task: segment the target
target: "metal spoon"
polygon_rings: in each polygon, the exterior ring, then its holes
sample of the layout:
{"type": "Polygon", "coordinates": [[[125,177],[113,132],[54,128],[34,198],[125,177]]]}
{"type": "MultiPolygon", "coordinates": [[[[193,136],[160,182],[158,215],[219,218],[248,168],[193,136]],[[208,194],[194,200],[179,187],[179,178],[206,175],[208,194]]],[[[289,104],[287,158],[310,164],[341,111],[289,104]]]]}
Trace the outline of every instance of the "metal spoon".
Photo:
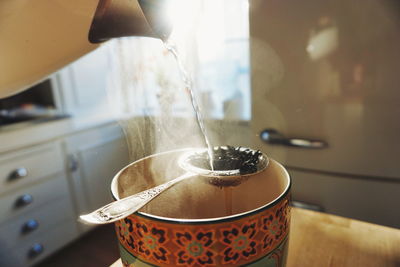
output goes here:
{"type": "Polygon", "coordinates": [[[102,207],[88,214],[80,216],[80,220],[86,223],[93,224],[106,224],[114,222],[122,219],[137,211],[163,192],[174,185],[186,179],[196,176],[198,174],[187,172],[186,173],[176,178],[165,183],[149,189],[138,193],[113,202],[102,207]]]}
{"type": "MultiPolygon", "coordinates": [[[[93,224],[108,224],[122,219],[134,213],[144,206],[164,191],[176,184],[186,179],[197,176],[205,178],[208,183],[221,187],[226,186],[235,186],[241,183],[253,175],[264,170],[268,164],[268,159],[265,155],[252,150],[242,148],[238,147],[239,151],[253,151],[253,156],[257,158],[257,169],[250,173],[244,174],[238,169],[219,171],[210,170],[197,167],[192,164],[190,155],[196,155],[196,151],[187,153],[180,158],[179,163],[182,169],[186,170],[186,173],[176,178],[158,186],[149,189],[116,201],[106,205],[88,214],[80,216],[80,220],[86,223],[93,224]]],[[[229,148],[221,147],[227,149],[229,148]]]]}

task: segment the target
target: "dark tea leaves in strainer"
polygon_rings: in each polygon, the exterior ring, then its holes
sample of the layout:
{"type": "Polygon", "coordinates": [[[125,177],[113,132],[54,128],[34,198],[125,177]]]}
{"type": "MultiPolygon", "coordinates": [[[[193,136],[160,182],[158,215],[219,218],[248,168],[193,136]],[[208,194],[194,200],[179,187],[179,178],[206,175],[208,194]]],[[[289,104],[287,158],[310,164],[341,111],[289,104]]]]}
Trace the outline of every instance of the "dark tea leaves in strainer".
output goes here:
{"type": "Polygon", "coordinates": [[[213,168],[211,168],[210,163],[210,159],[207,150],[201,153],[197,153],[192,155],[189,160],[192,165],[199,168],[208,170],[213,171],[224,171],[239,170],[240,175],[250,174],[254,173],[258,171],[260,158],[262,157],[262,153],[258,150],[253,150],[246,148],[241,147],[225,146],[219,146],[213,148],[213,158],[212,160],[213,168]]]}

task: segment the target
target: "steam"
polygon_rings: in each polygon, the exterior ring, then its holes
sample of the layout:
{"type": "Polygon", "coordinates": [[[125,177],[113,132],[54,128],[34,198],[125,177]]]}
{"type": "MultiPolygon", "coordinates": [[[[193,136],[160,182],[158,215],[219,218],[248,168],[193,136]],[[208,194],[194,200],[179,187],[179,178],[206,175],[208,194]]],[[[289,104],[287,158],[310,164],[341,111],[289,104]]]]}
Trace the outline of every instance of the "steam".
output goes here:
{"type": "MultiPolygon", "coordinates": [[[[183,148],[205,148],[205,142],[196,119],[189,93],[186,89],[186,85],[180,74],[178,66],[174,57],[166,48],[161,40],[135,37],[115,40],[111,41],[110,46],[111,61],[110,68],[111,77],[109,87],[110,102],[113,106],[113,110],[118,116],[120,124],[125,133],[131,162],[138,160],[151,155],[183,148]]],[[[146,175],[138,175],[132,178],[131,188],[124,188],[124,190],[134,192],[138,187],[145,189],[178,177],[176,159],[161,156],[159,160],[152,160],[150,166],[143,164],[146,175]]],[[[218,121],[207,121],[208,102],[196,95],[198,88],[194,88],[195,96],[199,102],[201,111],[206,120],[205,127],[212,145],[233,145],[250,146],[250,137],[244,144],[241,137],[247,135],[239,132],[234,122],[230,124],[231,129],[225,130],[218,121]]],[[[221,198],[219,189],[195,179],[191,179],[181,186],[188,190],[174,190],[175,195],[174,210],[192,199],[198,201],[206,199],[212,191],[216,198],[221,198]],[[194,192],[189,197],[186,192],[194,192]],[[196,183],[196,187],[189,186],[196,183]]],[[[194,29],[191,34],[184,36],[188,31],[172,38],[177,48],[184,66],[193,80],[194,68],[197,56],[193,43],[197,39],[194,29]]],[[[193,84],[197,84],[194,79],[193,84]]]]}
{"type": "Polygon", "coordinates": [[[115,41],[113,52],[113,83],[110,87],[110,96],[115,95],[111,102],[123,118],[120,123],[125,132],[130,153],[131,160],[136,160],[153,154],[186,147],[203,147],[204,143],[198,129],[188,94],[185,89],[185,85],[181,78],[174,58],[166,49],[160,40],[145,38],[130,39],[128,38],[115,41]]]}

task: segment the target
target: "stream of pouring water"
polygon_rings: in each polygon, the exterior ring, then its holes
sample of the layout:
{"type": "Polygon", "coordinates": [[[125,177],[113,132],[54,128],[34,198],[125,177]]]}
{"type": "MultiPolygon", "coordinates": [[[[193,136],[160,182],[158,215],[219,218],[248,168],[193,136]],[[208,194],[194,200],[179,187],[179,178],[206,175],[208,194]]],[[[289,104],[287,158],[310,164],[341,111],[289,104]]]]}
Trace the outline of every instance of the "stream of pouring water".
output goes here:
{"type": "Polygon", "coordinates": [[[213,147],[210,142],[208,138],[203,118],[201,114],[199,105],[198,104],[194,93],[191,79],[188,74],[182,62],[178,51],[175,45],[168,40],[164,42],[166,49],[173,55],[176,60],[183,81],[187,90],[188,90],[192,106],[194,110],[196,115],[196,119],[204,139],[205,143],[207,147],[209,159],[211,170],[214,170],[213,161],[214,160],[213,153],[213,147]]]}
{"type": "MultiPolygon", "coordinates": [[[[204,139],[207,149],[209,158],[209,162],[211,170],[214,170],[214,163],[213,165],[214,157],[214,152],[213,147],[211,143],[208,138],[202,115],[193,90],[192,81],[187,72],[182,62],[181,58],[177,49],[175,45],[168,39],[164,44],[166,48],[174,57],[177,63],[179,70],[181,76],[185,86],[189,93],[191,103],[196,115],[196,120],[198,124],[204,139]]],[[[225,215],[228,216],[233,214],[232,199],[232,189],[229,185],[225,187],[223,187],[223,191],[225,208],[225,215]]]]}

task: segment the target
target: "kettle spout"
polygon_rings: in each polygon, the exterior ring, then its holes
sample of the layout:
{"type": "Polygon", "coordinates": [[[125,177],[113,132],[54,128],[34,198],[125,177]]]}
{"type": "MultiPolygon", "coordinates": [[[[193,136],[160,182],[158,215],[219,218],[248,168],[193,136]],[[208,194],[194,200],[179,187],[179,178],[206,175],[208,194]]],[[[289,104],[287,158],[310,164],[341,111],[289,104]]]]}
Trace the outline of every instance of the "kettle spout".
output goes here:
{"type": "Polygon", "coordinates": [[[171,23],[168,19],[167,15],[165,11],[168,0],[99,0],[99,2],[89,31],[88,38],[91,43],[99,43],[112,38],[128,36],[139,36],[159,38],[163,40],[167,39],[172,29],[171,23]]]}

